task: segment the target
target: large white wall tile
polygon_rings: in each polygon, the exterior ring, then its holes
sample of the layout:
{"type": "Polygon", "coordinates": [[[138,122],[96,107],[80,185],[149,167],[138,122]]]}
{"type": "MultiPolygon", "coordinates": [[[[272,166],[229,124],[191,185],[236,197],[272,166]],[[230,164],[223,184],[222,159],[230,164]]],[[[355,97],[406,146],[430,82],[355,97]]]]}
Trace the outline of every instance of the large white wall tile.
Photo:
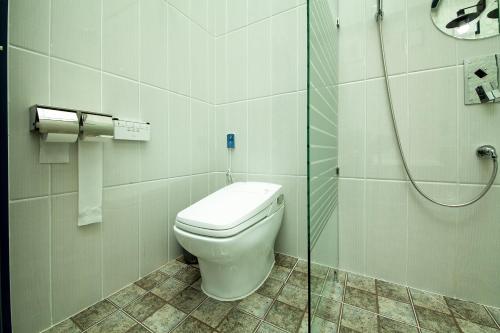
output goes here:
{"type": "MultiPolygon", "coordinates": [[[[391,113],[387,99],[386,84],[384,79],[366,81],[366,104],[367,108],[366,115],[366,177],[376,179],[395,179],[406,180],[406,174],[404,170],[393,127],[391,113]]],[[[390,79],[392,92],[394,108],[397,124],[405,155],[409,156],[409,136],[407,90],[407,81],[405,76],[397,77],[390,79]]]]}
{"type": "Polygon", "coordinates": [[[103,296],[105,297],[120,289],[124,286],[135,281],[139,278],[139,236],[140,204],[140,194],[138,184],[107,189],[103,190],[103,222],[102,226],[103,238],[103,296]]]}
{"type": "Polygon", "coordinates": [[[182,249],[176,239],[173,228],[175,223],[176,217],[178,213],[190,205],[190,188],[191,182],[189,177],[179,177],[171,180],[169,184],[168,207],[168,238],[169,236],[168,244],[169,246],[168,259],[171,260],[176,258],[182,254],[182,249]]]}
{"type": "Polygon", "coordinates": [[[168,153],[169,131],[168,121],[169,109],[169,93],[163,90],[143,85],[140,85],[140,111],[142,120],[151,123],[151,141],[140,143],[141,165],[141,181],[161,179],[168,177],[168,153]]]}
{"type": "MultiPolygon", "coordinates": [[[[308,29],[307,24],[307,5],[303,5],[298,8],[297,27],[297,57],[298,65],[297,70],[298,90],[306,90],[308,85],[308,78],[307,74],[308,70],[308,46],[307,33],[308,29]]],[[[336,43],[334,47],[339,47],[336,43]]]]}
{"type": "MultiPolygon", "coordinates": [[[[483,200],[465,209],[461,209],[458,220],[457,241],[457,249],[455,254],[457,286],[455,296],[461,299],[479,299],[485,304],[500,308],[500,300],[498,296],[498,290],[500,290],[500,268],[497,255],[500,251],[500,243],[497,238],[500,233],[500,224],[497,219],[500,214],[499,200],[500,196],[500,188],[495,186],[483,200]]],[[[460,186],[459,191],[459,197],[461,201],[468,200],[481,191],[483,186],[460,186]]]]}
{"type": "Polygon", "coordinates": [[[184,175],[189,175],[191,172],[191,142],[192,142],[190,130],[190,110],[189,99],[183,96],[175,94],[170,94],[169,101],[169,118],[168,122],[169,130],[168,151],[169,161],[168,167],[169,171],[169,177],[174,177],[184,175]]]}
{"type": "Polygon", "coordinates": [[[213,1],[205,0],[190,0],[191,11],[190,18],[205,30],[211,31],[212,27],[211,28],[212,24],[209,25],[208,12],[208,8],[213,6],[213,1]]]}
{"type": "Polygon", "coordinates": [[[226,145],[226,134],[232,133],[235,134],[235,149],[231,149],[232,171],[238,173],[247,172],[248,168],[248,129],[247,125],[248,123],[247,118],[248,120],[247,102],[239,102],[226,105],[225,120],[225,133],[219,134],[224,141],[224,145],[219,145],[217,148],[227,152],[226,145]]]}
{"type": "Polygon", "coordinates": [[[339,61],[338,69],[339,71],[339,83],[361,80],[365,78],[366,72],[366,17],[365,12],[366,8],[364,0],[355,0],[351,1],[339,1],[339,16],[343,18],[341,23],[342,27],[339,31],[339,43],[338,47],[339,61]]]}
{"type": "Polygon", "coordinates": [[[266,0],[248,0],[248,24],[262,20],[271,16],[272,1],[266,0]]]}
{"type": "Polygon", "coordinates": [[[247,24],[247,0],[227,0],[227,31],[232,31],[242,27],[247,24]]]}
{"type": "Polygon", "coordinates": [[[210,66],[209,47],[210,39],[207,32],[195,24],[191,23],[191,56],[190,60],[191,70],[191,96],[207,102],[209,101],[209,88],[210,80],[209,76],[210,72],[209,70],[210,66]]]}
{"type": "MultiPolygon", "coordinates": [[[[457,224],[458,210],[436,206],[420,196],[414,189],[410,188],[408,199],[408,264],[407,277],[409,285],[419,289],[441,293],[447,295],[455,294],[456,282],[455,269],[457,264],[456,260],[457,236],[457,224]]],[[[442,202],[453,203],[457,202],[457,185],[421,183],[420,185],[427,194],[442,202]]]]}
{"type": "Polygon", "coordinates": [[[228,87],[227,74],[228,67],[227,60],[227,36],[223,36],[215,39],[215,76],[214,80],[215,90],[215,103],[219,104],[223,103],[227,101],[227,85],[228,87]]]}
{"type": "Polygon", "coordinates": [[[298,9],[294,9],[272,17],[271,31],[272,35],[272,48],[271,52],[272,58],[272,90],[273,94],[277,94],[294,91],[298,90],[298,53],[297,49],[298,43],[298,31],[297,27],[298,17],[298,9]]]}
{"type": "Polygon", "coordinates": [[[434,181],[447,181],[452,182],[457,181],[457,155],[458,151],[457,142],[457,75],[455,67],[412,74],[408,76],[408,88],[410,139],[409,163],[414,176],[417,180],[434,181]]]}
{"type": "Polygon", "coordinates": [[[271,169],[271,147],[270,143],[272,142],[271,130],[272,108],[272,98],[255,99],[248,102],[248,173],[270,173],[271,169]]]}
{"type": "Polygon", "coordinates": [[[103,70],[119,75],[124,76],[138,80],[139,71],[139,0],[103,0],[102,37],[103,46],[102,53],[102,62],[103,70]]]}
{"type": "Polygon", "coordinates": [[[190,201],[192,205],[205,197],[209,194],[209,174],[200,174],[198,175],[192,175],[190,185],[191,197],[190,201]]]}
{"type": "Polygon", "coordinates": [[[272,132],[271,145],[272,173],[284,175],[297,175],[298,159],[298,137],[297,133],[298,123],[298,98],[297,94],[286,94],[273,97],[272,102],[272,132]]]}
{"type": "Polygon", "coordinates": [[[367,275],[381,278],[387,281],[392,281],[397,282],[406,281],[408,216],[407,193],[408,185],[404,182],[370,181],[366,181],[366,271],[367,275]]]}
{"type": "MultiPolygon", "coordinates": [[[[298,118],[297,116],[298,124],[297,132],[298,142],[297,146],[298,152],[298,165],[297,174],[303,176],[307,176],[307,156],[308,150],[307,139],[308,141],[307,135],[308,131],[307,129],[308,125],[307,116],[308,118],[307,105],[307,91],[302,91],[298,93],[298,118]]],[[[334,157],[337,158],[338,151],[334,152],[334,157]]]]}
{"type": "Polygon", "coordinates": [[[248,98],[252,98],[264,96],[269,96],[271,93],[271,59],[270,55],[271,49],[271,20],[267,19],[254,24],[253,24],[248,27],[248,98]]]}
{"type": "Polygon", "coordinates": [[[139,272],[142,277],[164,264],[168,261],[168,180],[162,180],[140,184],[140,200],[139,249],[139,272]]]}
{"type": "MultiPolygon", "coordinates": [[[[132,141],[125,141],[111,140],[103,143],[104,147],[103,152],[103,181],[105,186],[124,184],[136,182],[140,180],[140,143],[132,141]]],[[[109,75],[103,75],[102,102],[102,111],[125,120],[140,120],[139,113],[139,85],[135,82],[109,75]]]]}
{"type": "Polygon", "coordinates": [[[29,107],[35,104],[49,104],[49,63],[48,58],[16,49],[10,48],[9,54],[9,161],[10,179],[9,177],[10,196],[11,200],[15,199],[47,195],[49,190],[49,165],[39,163],[39,135],[29,133],[29,107]]]}
{"type": "MultiPolygon", "coordinates": [[[[390,74],[397,74],[406,72],[408,55],[407,46],[406,0],[387,0],[383,2],[384,10],[384,19],[383,23],[384,39],[384,44],[387,60],[388,70],[390,74]]],[[[366,8],[365,12],[366,18],[366,78],[380,77],[384,75],[383,68],[378,31],[378,24],[375,19],[375,14],[377,11],[378,0],[366,0],[366,8]]]]}
{"type": "Polygon", "coordinates": [[[49,209],[50,203],[48,198],[36,199],[11,203],[9,207],[9,250],[10,259],[9,266],[11,278],[10,282],[12,324],[14,332],[38,332],[49,326],[51,322],[50,305],[51,301],[50,286],[50,214],[49,209]]]}
{"type": "Polygon", "coordinates": [[[78,0],[74,1],[58,0],[51,1],[51,55],[90,66],[96,68],[100,68],[101,64],[101,20],[102,0],[78,0]]]}
{"type": "Polygon", "coordinates": [[[213,21],[214,19],[215,36],[219,36],[227,31],[227,1],[229,0],[213,0],[212,4],[211,4],[215,9],[213,13],[214,16],[213,21]]]}
{"type": "Polygon", "coordinates": [[[227,86],[227,97],[226,101],[231,102],[243,100],[247,98],[247,65],[248,59],[247,44],[247,28],[232,32],[227,35],[227,48],[226,52],[227,56],[227,70],[226,74],[227,86]]]}
{"type": "Polygon", "coordinates": [[[50,0],[18,0],[9,2],[9,43],[31,50],[40,52],[45,54],[49,54],[50,22],[50,0]]]}
{"type": "Polygon", "coordinates": [[[53,317],[53,322],[59,322],[76,313],[90,304],[95,303],[101,299],[101,282],[102,272],[101,268],[102,246],[101,224],[94,224],[82,227],[78,227],[78,198],[77,194],[52,197],[51,258],[53,317]]]}
{"type": "Polygon", "coordinates": [[[140,0],[140,81],[163,88],[167,88],[167,60],[168,56],[167,41],[167,4],[162,0],[140,0]]]}
{"type": "Polygon", "coordinates": [[[408,1],[408,6],[407,11],[408,15],[408,69],[410,72],[448,66],[456,65],[456,43],[455,39],[448,36],[435,27],[431,19],[429,2],[425,0],[408,1]]]}
{"type": "Polygon", "coordinates": [[[366,241],[365,182],[362,180],[346,179],[340,179],[339,184],[339,257],[340,268],[359,273],[366,273],[366,241]]]}
{"type": "Polygon", "coordinates": [[[191,172],[194,174],[205,173],[209,168],[209,156],[210,152],[209,147],[209,127],[206,125],[209,124],[210,108],[209,104],[192,99],[191,102],[191,140],[192,144],[191,155],[191,172]]]}
{"type": "Polygon", "coordinates": [[[167,57],[168,65],[168,86],[170,90],[187,95],[190,91],[190,66],[189,62],[185,60],[190,58],[190,32],[191,26],[188,18],[185,16],[174,7],[170,6],[168,9],[167,25],[168,35],[167,43],[169,52],[167,57]]]}
{"type": "Polygon", "coordinates": [[[339,112],[338,119],[339,137],[338,137],[340,173],[342,177],[355,177],[357,178],[365,176],[365,140],[366,134],[365,111],[365,82],[359,82],[359,83],[343,85],[339,86],[339,112]]]}

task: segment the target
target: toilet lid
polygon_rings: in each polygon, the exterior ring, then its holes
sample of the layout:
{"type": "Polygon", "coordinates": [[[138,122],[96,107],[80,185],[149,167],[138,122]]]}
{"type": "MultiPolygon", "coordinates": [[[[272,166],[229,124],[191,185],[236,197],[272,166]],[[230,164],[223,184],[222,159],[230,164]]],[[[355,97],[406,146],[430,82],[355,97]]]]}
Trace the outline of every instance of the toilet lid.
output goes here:
{"type": "Polygon", "coordinates": [[[233,228],[243,223],[261,211],[275,200],[281,192],[281,185],[269,183],[255,182],[238,182],[225,187],[213,193],[180,212],[177,214],[177,221],[194,227],[213,230],[224,230],[233,228]]]}

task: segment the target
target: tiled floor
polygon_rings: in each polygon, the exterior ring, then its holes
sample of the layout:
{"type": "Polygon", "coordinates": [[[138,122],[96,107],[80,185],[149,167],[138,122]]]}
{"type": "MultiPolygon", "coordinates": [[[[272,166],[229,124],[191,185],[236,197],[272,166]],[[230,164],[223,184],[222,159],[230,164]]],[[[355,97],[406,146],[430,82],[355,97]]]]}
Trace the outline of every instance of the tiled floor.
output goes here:
{"type": "MultiPolygon", "coordinates": [[[[206,297],[200,289],[200,276],[198,268],[175,260],[140,280],[47,331],[52,332],[152,332],[156,333],[239,332],[279,333],[288,332],[307,332],[307,263],[278,253],[275,266],[270,277],[258,291],[245,299],[237,302],[222,302],[206,297]]],[[[313,313],[312,332],[380,332],[415,332],[500,333],[500,310],[407,288],[382,281],[343,272],[323,266],[313,265],[311,273],[313,313]]]]}

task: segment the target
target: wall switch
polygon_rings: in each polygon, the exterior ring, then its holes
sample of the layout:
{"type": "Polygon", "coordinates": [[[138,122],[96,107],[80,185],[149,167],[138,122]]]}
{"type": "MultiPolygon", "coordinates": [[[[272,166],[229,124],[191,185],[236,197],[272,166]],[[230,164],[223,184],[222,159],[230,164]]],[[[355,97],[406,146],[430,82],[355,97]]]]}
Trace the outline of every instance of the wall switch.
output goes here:
{"type": "Polygon", "coordinates": [[[150,129],[151,125],[149,123],[143,122],[129,121],[118,119],[114,119],[114,139],[117,140],[142,141],[150,141],[151,137],[150,129]]]}
{"type": "Polygon", "coordinates": [[[227,148],[230,149],[234,149],[235,147],[235,134],[229,133],[231,134],[227,134],[227,148]]]}

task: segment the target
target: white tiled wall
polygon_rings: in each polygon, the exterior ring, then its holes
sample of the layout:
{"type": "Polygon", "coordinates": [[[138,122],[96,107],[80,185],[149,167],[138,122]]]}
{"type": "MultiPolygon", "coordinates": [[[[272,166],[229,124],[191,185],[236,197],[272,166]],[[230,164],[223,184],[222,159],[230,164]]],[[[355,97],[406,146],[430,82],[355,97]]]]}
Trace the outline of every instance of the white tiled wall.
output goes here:
{"type": "Polygon", "coordinates": [[[207,1],[183,1],[145,0],[18,0],[10,2],[10,36],[9,57],[10,217],[12,304],[14,332],[32,332],[39,331],[75,313],[144,275],[181,253],[171,229],[176,213],[208,193],[210,177],[210,126],[214,113],[213,108],[212,67],[215,42],[213,22],[208,20],[209,9],[207,1]],[[28,107],[34,104],[46,104],[108,113],[128,119],[152,122],[152,140],[147,143],[113,141],[104,144],[104,159],[103,224],[77,228],[77,146],[71,145],[69,164],[39,164],[39,137],[28,132],[28,107]]]}
{"type": "MultiPolygon", "coordinates": [[[[456,210],[437,207],[423,200],[406,181],[393,133],[385,90],[375,18],[377,0],[340,0],[339,69],[340,80],[339,95],[340,148],[339,157],[341,171],[340,194],[340,264],[346,269],[419,288],[499,306],[500,266],[495,260],[500,250],[500,243],[495,236],[500,234],[498,219],[499,186],[495,186],[483,201],[469,208],[456,210]]],[[[465,57],[500,53],[500,37],[478,41],[460,41],[444,35],[431,23],[428,0],[386,0],[384,4],[385,13],[384,20],[386,50],[398,125],[411,170],[427,192],[435,198],[448,202],[466,201],[476,195],[490,175],[492,165],[475,157],[475,149],[481,144],[491,144],[500,149],[500,104],[465,106],[463,100],[463,61],[465,57]]]]}
{"type": "Polygon", "coordinates": [[[215,109],[211,114],[211,124],[214,135],[211,144],[215,153],[211,166],[213,177],[209,189],[213,190],[225,184],[225,172],[228,167],[228,153],[226,148],[226,133],[236,133],[236,148],[232,153],[233,180],[266,181],[279,183],[284,187],[286,206],[285,216],[276,244],[276,250],[295,256],[307,257],[306,239],[307,235],[306,165],[307,87],[306,76],[307,66],[305,53],[307,46],[306,0],[276,0],[270,1],[238,0],[218,0],[209,2],[215,29],[214,62],[215,109]]]}

